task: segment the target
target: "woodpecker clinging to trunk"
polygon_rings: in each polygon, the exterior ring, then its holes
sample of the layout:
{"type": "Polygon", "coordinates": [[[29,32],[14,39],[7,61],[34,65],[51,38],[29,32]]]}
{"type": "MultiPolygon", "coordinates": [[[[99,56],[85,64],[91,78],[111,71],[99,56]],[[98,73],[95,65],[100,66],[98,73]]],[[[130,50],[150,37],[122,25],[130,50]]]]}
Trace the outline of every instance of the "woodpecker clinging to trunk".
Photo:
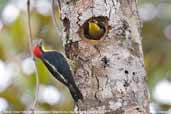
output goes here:
{"type": "Polygon", "coordinates": [[[42,43],[41,41],[33,47],[33,54],[38,58],[42,60],[45,65],[54,77],[62,83],[67,86],[75,102],[77,102],[80,98],[82,101],[83,97],[80,91],[76,85],[74,80],[68,63],[67,62],[67,61],[64,56],[60,53],[56,51],[45,51],[42,47],[42,43]]]}

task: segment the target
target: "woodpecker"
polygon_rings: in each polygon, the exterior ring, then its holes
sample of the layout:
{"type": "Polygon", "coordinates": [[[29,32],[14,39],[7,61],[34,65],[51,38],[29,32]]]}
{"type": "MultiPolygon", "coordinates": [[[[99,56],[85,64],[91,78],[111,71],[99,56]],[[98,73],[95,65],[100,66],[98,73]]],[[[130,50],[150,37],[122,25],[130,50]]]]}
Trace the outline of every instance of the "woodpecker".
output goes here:
{"type": "Polygon", "coordinates": [[[99,23],[95,20],[92,20],[88,22],[88,28],[87,35],[88,39],[95,40],[100,40],[100,39],[104,34],[105,32],[105,28],[99,23]]]}
{"type": "Polygon", "coordinates": [[[83,98],[82,94],[76,85],[72,75],[72,73],[66,59],[65,58],[62,54],[56,51],[45,51],[42,45],[42,44],[41,40],[40,42],[35,45],[34,45],[33,49],[33,53],[37,58],[41,59],[47,68],[51,73],[54,77],[66,86],[67,86],[75,102],[78,102],[79,99],[83,100],[83,98]]]}
{"type": "Polygon", "coordinates": [[[89,19],[85,21],[85,22],[81,27],[80,25],[80,29],[78,31],[79,35],[82,40],[83,41],[84,41],[93,46],[94,46],[102,42],[108,30],[108,20],[104,17],[100,17],[101,16],[97,17],[92,17],[89,19]]]}

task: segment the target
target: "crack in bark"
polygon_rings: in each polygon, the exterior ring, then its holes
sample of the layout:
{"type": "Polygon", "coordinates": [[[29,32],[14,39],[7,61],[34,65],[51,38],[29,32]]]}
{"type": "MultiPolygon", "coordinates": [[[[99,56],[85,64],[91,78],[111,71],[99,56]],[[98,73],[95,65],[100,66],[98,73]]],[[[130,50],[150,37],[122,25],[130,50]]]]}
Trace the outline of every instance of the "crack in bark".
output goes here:
{"type": "Polygon", "coordinates": [[[105,85],[106,88],[107,84],[109,84],[109,80],[110,80],[108,76],[109,75],[105,75],[105,76],[107,79],[105,85]]]}
{"type": "Polygon", "coordinates": [[[97,88],[99,91],[100,85],[99,84],[99,80],[97,76],[95,74],[95,76],[97,83],[97,88]]]}
{"type": "Polygon", "coordinates": [[[100,103],[101,103],[101,102],[98,97],[97,95],[99,91],[100,87],[100,83],[97,75],[94,74],[94,66],[92,66],[92,72],[93,74],[91,75],[94,75],[97,82],[97,91],[96,89],[94,98],[100,103]]]}
{"type": "Polygon", "coordinates": [[[113,5],[115,8],[115,5],[114,0],[112,0],[113,5]]]}
{"type": "Polygon", "coordinates": [[[70,20],[66,17],[62,20],[63,22],[63,24],[65,28],[64,31],[66,34],[66,42],[69,43],[70,29],[70,20]]]}
{"type": "Polygon", "coordinates": [[[82,20],[80,18],[82,15],[83,14],[78,12],[76,13],[78,14],[76,24],[80,27],[82,26],[78,23],[82,20]]]}
{"type": "Polygon", "coordinates": [[[94,4],[94,0],[92,0],[92,6],[90,7],[91,9],[92,16],[94,16],[94,10],[93,12],[94,4]]]}
{"type": "Polygon", "coordinates": [[[111,18],[111,15],[112,11],[110,6],[109,13],[109,18],[111,18]]]}
{"type": "Polygon", "coordinates": [[[104,2],[107,6],[107,1],[105,0],[104,1],[104,2]]]}
{"type": "MultiPolygon", "coordinates": [[[[116,13],[116,5],[114,1],[115,0],[112,0],[113,7],[114,7],[116,13]]],[[[111,8],[110,9],[111,11],[111,8]]]]}
{"type": "Polygon", "coordinates": [[[102,64],[105,70],[106,67],[110,67],[110,60],[105,56],[100,60],[104,63],[102,64]]]}

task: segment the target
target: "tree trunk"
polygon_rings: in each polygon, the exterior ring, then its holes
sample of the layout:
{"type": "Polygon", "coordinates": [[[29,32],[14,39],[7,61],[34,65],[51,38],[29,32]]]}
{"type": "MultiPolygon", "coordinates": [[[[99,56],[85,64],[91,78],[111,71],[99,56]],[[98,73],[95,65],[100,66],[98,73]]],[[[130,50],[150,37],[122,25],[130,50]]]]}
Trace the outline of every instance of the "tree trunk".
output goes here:
{"type": "Polygon", "coordinates": [[[63,22],[64,27],[63,32],[63,42],[65,47],[66,55],[69,59],[73,61],[75,65],[73,71],[75,80],[84,97],[84,101],[80,102],[75,105],[75,110],[80,111],[100,111],[100,113],[115,114],[149,114],[149,109],[148,92],[145,80],[146,73],[144,69],[144,64],[143,55],[140,31],[141,33],[141,23],[138,16],[137,11],[137,7],[136,0],[58,0],[61,12],[61,19],[63,22]],[[85,24],[91,19],[95,19],[101,21],[105,29],[105,33],[100,39],[92,40],[89,39],[86,34],[85,24]]]}

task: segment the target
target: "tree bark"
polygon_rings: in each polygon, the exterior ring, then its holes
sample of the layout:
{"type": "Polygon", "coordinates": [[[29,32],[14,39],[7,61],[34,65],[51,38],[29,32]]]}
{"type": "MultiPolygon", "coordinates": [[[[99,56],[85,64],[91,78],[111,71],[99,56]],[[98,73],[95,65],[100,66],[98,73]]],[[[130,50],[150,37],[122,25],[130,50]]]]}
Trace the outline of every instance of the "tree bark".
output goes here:
{"type": "Polygon", "coordinates": [[[59,2],[61,17],[64,26],[63,33],[63,43],[65,47],[66,56],[74,62],[74,67],[73,72],[75,80],[84,97],[84,101],[80,102],[75,105],[75,110],[80,111],[100,111],[100,113],[115,114],[149,114],[149,109],[148,92],[145,80],[146,73],[144,69],[144,64],[142,46],[141,40],[142,40],[140,33],[141,33],[141,23],[138,16],[136,0],[56,0],[59,2]],[[90,18],[103,18],[100,20],[104,21],[105,33],[101,39],[97,40],[89,40],[86,36],[84,32],[84,25],[90,18]]]}

